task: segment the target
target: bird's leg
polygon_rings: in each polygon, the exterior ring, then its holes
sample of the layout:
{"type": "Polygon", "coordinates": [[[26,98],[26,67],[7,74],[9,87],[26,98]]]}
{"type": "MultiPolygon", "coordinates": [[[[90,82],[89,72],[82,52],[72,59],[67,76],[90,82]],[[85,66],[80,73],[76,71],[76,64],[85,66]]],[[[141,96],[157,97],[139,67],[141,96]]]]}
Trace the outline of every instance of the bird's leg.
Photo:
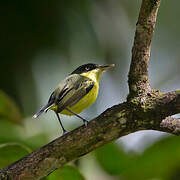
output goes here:
{"type": "Polygon", "coordinates": [[[63,131],[63,135],[67,134],[68,133],[63,126],[59,116],[57,112],[55,112],[58,118],[58,119],[63,131]]]}
{"type": "Polygon", "coordinates": [[[85,126],[87,126],[88,122],[89,121],[85,119],[80,116],[74,112],[69,109],[65,107],[64,109],[70,112],[82,120],[83,120],[85,126]]]}

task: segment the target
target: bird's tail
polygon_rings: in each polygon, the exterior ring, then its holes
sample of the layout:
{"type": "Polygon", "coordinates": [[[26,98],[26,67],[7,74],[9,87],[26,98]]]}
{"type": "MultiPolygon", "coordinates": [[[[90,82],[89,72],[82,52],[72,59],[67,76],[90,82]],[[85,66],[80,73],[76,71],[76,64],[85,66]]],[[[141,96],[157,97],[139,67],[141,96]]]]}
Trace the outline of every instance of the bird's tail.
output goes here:
{"type": "Polygon", "coordinates": [[[54,102],[48,102],[46,105],[41,108],[38,112],[33,115],[33,118],[37,118],[41,113],[46,112],[47,112],[49,108],[50,108],[53,103],[54,102]]]}

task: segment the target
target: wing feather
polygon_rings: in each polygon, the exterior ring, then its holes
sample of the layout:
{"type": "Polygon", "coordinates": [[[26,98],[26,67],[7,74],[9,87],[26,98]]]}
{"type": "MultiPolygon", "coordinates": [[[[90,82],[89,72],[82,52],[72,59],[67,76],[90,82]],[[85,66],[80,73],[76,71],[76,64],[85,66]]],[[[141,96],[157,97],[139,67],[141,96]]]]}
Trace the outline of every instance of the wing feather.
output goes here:
{"type": "Polygon", "coordinates": [[[77,74],[73,74],[75,75],[71,75],[64,83],[64,87],[65,85],[66,87],[61,88],[60,92],[59,89],[58,87],[56,91],[59,91],[58,93],[56,92],[56,98],[55,102],[58,106],[58,112],[61,112],[65,107],[70,106],[70,107],[74,105],[79,101],[93,88],[94,84],[94,83],[91,79],[81,76],[77,74]],[[72,76],[74,77],[71,77],[72,76]]]}

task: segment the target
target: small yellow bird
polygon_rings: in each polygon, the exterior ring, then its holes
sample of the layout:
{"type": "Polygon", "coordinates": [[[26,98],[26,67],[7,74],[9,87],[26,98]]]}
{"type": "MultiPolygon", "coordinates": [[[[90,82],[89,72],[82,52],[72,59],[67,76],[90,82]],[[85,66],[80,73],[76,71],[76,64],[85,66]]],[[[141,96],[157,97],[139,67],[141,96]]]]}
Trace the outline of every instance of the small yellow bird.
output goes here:
{"type": "Polygon", "coordinates": [[[89,63],[90,64],[86,64],[82,65],[75,70],[61,82],[53,92],[50,97],[48,103],[39,110],[33,117],[36,118],[43,112],[47,112],[49,109],[54,111],[55,112],[57,116],[63,131],[63,135],[67,133],[67,132],[63,126],[59,116],[58,113],[68,115],[74,115],[78,117],[83,120],[83,121],[86,127],[88,121],[80,116],[78,114],[88,107],[94,103],[97,97],[99,89],[99,82],[101,78],[103,72],[108,69],[115,66],[114,64],[106,65],[100,65],[89,63]]]}

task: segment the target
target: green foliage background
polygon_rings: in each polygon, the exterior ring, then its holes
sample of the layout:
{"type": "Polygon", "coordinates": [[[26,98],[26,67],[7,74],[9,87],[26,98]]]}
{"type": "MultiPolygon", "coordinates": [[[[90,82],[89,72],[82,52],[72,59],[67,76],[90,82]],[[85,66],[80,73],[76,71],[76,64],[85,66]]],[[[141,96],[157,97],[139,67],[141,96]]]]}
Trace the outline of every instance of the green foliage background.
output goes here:
{"type": "MultiPolygon", "coordinates": [[[[89,119],[97,115],[107,108],[124,100],[128,94],[127,77],[135,28],[141,1],[112,0],[60,1],[56,0],[52,1],[43,0],[35,1],[21,1],[23,0],[12,1],[8,0],[1,3],[0,8],[0,55],[1,53],[0,63],[0,169],[15,161],[48,142],[61,134],[60,128],[55,116],[52,112],[42,115],[37,121],[31,118],[33,114],[43,105],[46,103],[51,92],[61,80],[75,68],[80,65],[88,62],[103,63],[116,63],[114,70],[107,72],[103,77],[100,90],[100,94],[96,103],[81,115],[89,119]]],[[[122,179],[123,180],[144,180],[148,179],[169,180],[173,180],[180,179],[179,167],[180,155],[180,145],[179,138],[151,131],[131,135],[104,146],[57,171],[45,178],[51,180],[77,180],[81,179],[97,180],[101,179],[110,180],[122,179]]],[[[152,87],[165,91],[175,90],[179,88],[180,71],[179,73],[180,63],[179,43],[180,41],[180,22],[177,20],[180,15],[179,7],[180,1],[173,1],[163,0],[161,4],[157,23],[152,45],[152,49],[149,73],[152,87]]],[[[77,118],[70,118],[63,116],[63,122],[67,129],[71,130],[82,124],[77,118]]]]}

